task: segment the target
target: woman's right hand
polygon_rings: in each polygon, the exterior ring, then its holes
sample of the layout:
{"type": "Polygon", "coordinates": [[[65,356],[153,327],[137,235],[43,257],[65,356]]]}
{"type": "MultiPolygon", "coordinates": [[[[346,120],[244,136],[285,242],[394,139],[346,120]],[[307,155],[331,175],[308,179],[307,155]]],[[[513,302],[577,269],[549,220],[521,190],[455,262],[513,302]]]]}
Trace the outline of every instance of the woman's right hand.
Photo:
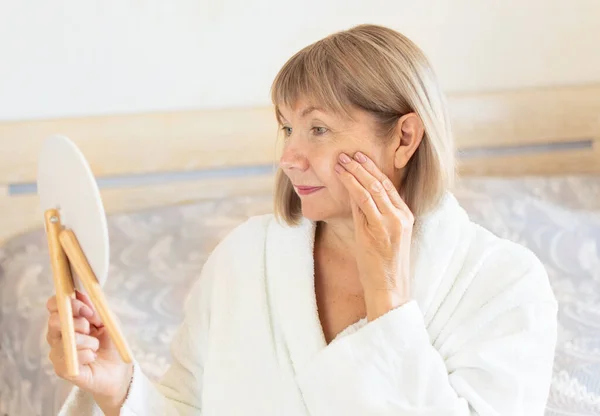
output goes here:
{"type": "Polygon", "coordinates": [[[79,375],[75,377],[68,376],[62,341],[60,320],[55,296],[48,299],[47,306],[49,313],[47,337],[47,341],[51,348],[49,357],[58,376],[71,382],[80,388],[92,394],[95,400],[104,412],[108,414],[110,410],[118,410],[126,398],[133,371],[133,366],[122,361],[115,345],[110,338],[91,302],[85,294],[77,292],[76,299],[71,299],[75,332],[75,339],[79,364],[79,375]]]}

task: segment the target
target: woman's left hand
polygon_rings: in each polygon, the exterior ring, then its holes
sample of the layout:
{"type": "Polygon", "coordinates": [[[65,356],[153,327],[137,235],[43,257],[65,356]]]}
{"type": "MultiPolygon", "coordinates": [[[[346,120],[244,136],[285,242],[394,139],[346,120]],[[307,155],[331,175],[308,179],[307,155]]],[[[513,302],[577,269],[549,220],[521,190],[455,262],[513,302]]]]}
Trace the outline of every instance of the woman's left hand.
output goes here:
{"type": "Polygon", "coordinates": [[[414,216],[389,178],[380,171],[373,161],[359,151],[352,158],[345,154],[340,155],[338,164],[335,169],[350,195],[356,243],[355,251],[359,274],[364,292],[368,319],[371,321],[410,300],[410,281],[409,270],[411,241],[414,222],[414,216]]]}

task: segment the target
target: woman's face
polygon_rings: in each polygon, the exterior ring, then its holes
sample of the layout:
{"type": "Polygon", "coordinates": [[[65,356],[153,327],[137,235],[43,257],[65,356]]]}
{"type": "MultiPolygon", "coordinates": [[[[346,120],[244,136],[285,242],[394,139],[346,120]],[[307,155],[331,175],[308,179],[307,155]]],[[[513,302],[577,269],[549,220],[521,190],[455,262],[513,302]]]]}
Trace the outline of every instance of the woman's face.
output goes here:
{"type": "Polygon", "coordinates": [[[394,162],[395,140],[386,140],[376,135],[377,130],[374,117],[365,111],[355,110],[352,114],[353,120],[327,112],[307,102],[300,101],[295,108],[280,107],[285,140],[285,145],[280,161],[280,167],[290,180],[301,200],[303,216],[314,221],[351,218],[350,202],[348,193],[338,177],[334,169],[340,154],[344,152],[351,157],[359,150],[372,159],[385,174],[397,184],[394,162]]]}

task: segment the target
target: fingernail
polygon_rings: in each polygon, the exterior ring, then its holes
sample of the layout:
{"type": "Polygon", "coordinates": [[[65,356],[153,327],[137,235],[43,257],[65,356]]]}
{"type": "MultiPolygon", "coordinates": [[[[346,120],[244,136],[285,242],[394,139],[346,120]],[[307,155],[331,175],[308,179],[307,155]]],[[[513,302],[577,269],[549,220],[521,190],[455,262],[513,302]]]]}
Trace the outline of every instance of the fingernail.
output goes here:
{"type": "Polygon", "coordinates": [[[334,168],[335,168],[336,172],[341,173],[344,169],[340,164],[336,164],[334,168]]]}
{"type": "Polygon", "coordinates": [[[347,163],[351,162],[351,159],[345,153],[341,153],[343,154],[340,154],[339,159],[342,163],[347,163]]]}
{"type": "Polygon", "coordinates": [[[360,152],[357,152],[354,157],[359,163],[363,163],[367,162],[367,159],[365,155],[360,152]]]}

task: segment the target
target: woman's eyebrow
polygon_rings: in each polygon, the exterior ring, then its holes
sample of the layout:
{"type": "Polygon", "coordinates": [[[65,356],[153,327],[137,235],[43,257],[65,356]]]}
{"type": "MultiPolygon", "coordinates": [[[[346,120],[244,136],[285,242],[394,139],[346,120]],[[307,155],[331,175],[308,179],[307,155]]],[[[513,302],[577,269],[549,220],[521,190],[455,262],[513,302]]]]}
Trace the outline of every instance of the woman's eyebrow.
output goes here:
{"type": "Polygon", "coordinates": [[[314,111],[317,111],[324,112],[324,109],[320,107],[313,106],[309,106],[301,112],[301,117],[305,117],[310,113],[314,111]]]}
{"type": "MultiPolygon", "coordinates": [[[[300,115],[303,119],[305,117],[312,112],[315,111],[325,112],[325,110],[321,107],[313,106],[309,106],[302,111],[300,115]]],[[[278,118],[284,121],[288,121],[287,120],[283,115],[279,109],[277,109],[278,118]]]]}
{"type": "Polygon", "coordinates": [[[279,109],[276,109],[277,117],[279,120],[283,121],[287,121],[287,120],[283,115],[279,109]]]}

